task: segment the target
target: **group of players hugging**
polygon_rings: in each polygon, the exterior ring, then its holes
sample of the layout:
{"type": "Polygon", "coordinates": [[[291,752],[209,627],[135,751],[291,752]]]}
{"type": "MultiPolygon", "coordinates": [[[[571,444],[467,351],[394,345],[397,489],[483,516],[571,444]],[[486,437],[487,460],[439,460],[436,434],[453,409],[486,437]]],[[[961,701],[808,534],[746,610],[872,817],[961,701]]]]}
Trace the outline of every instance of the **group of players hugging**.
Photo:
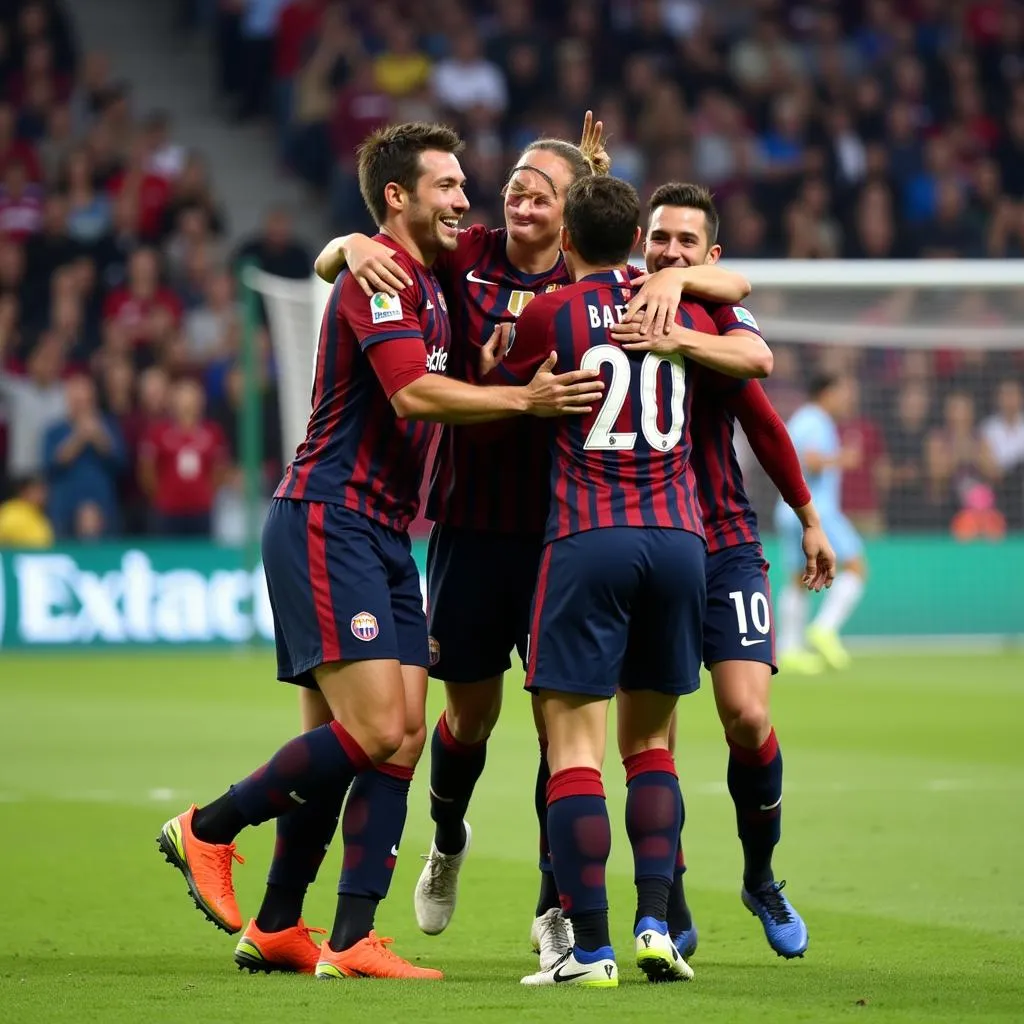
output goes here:
{"type": "Polygon", "coordinates": [[[523,659],[539,740],[535,800],[540,836],[540,890],[531,936],[540,968],[522,984],[615,987],[619,971],[609,932],[605,870],[612,840],[601,773],[610,701],[617,701],[617,739],[626,774],[625,824],[636,867],[635,960],[650,980],[689,980],[698,938],[683,892],[683,803],[674,756],[676,698],[697,690],[702,662],[708,668],[728,747],[727,780],[743,851],[742,902],[760,921],[770,947],[786,959],[805,954],[808,931],[773,874],[772,855],[780,836],[783,756],[768,713],[775,648],[767,569],[732,441],[736,421],[794,515],[800,564],[794,577],[809,591],[829,587],[837,564],[787,431],[755,379],[771,372],[772,356],[743,300],[751,288],[743,277],[718,267],[718,216],[709,192],[693,184],[667,183],[653,193],[645,232],[637,192],[609,171],[599,123],[588,114],[580,144],[541,138],[523,151],[504,188],[505,227],[459,229],[468,206],[456,132],[437,124],[405,123],[375,132],[359,149],[359,186],[380,233],[336,238],[320,253],[315,270],[334,285],[321,323],[308,432],[274,495],[263,532],[263,560],[275,624],[278,678],[299,685],[302,732],[224,794],[165,823],[157,845],[185,877],[197,908],[228,934],[243,931],[232,879],[236,837],[244,828],[276,819],[277,839],[263,903],[235,946],[235,961],[249,970],[303,972],[324,979],[366,977],[441,979],[442,973],[403,960],[374,929],[375,910],[388,891],[405,824],[410,783],[427,741],[425,702],[428,674],[444,682],[447,704],[430,737],[430,810],[436,832],[414,895],[417,922],[430,935],[448,927],[472,837],[466,814],[499,713],[512,649],[523,659]],[[340,820],[345,848],[335,923],[319,944],[303,920],[301,907],[340,820]],[[430,484],[426,615],[409,537],[436,424],[442,424],[430,484]],[[639,275],[627,262],[642,236],[647,273],[639,275]]]}

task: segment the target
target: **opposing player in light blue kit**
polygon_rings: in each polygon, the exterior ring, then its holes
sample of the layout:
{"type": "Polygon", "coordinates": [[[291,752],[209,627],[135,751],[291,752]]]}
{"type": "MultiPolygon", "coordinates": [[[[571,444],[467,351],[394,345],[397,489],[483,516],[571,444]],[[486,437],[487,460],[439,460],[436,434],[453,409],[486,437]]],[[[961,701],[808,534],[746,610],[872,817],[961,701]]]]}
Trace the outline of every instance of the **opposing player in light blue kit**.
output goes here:
{"type": "Polygon", "coordinates": [[[862,539],[840,508],[842,470],[856,467],[861,457],[859,450],[842,447],[836,422],[849,414],[853,398],[849,379],[826,374],[812,381],[808,403],[796,411],[787,426],[800,460],[824,529],[835,550],[838,567],[837,576],[812,624],[805,626],[807,593],[800,581],[806,560],[801,546],[802,526],[790,507],[780,500],[775,511],[775,523],[781,538],[783,562],[787,575],[779,604],[778,665],[782,669],[810,674],[820,672],[826,664],[834,668],[846,667],[851,658],[840,638],[840,632],[862,597],[866,575],[862,539]]]}

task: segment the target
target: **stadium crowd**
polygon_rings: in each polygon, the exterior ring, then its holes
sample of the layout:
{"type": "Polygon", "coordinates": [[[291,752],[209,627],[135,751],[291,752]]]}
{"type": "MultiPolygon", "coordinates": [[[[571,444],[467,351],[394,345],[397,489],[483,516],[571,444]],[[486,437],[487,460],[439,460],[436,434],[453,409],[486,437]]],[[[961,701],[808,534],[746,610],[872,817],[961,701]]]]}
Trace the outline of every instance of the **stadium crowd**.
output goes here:
{"type": "MultiPolygon", "coordinates": [[[[387,121],[441,118],[462,131],[473,207],[468,222],[501,223],[501,186],[518,149],[541,134],[573,139],[588,107],[604,120],[614,172],[647,193],[666,180],[697,180],[714,188],[722,214],[726,256],[763,258],[1024,257],[1024,5],[1007,0],[865,0],[849,3],[802,0],[568,0],[563,5],[514,0],[358,4],[329,0],[181,0],[182,19],[212,33],[219,93],[239,119],[264,118],[272,128],[273,159],[324,194],[338,230],[368,228],[355,177],[354,149],[368,132],[387,121]]],[[[312,253],[293,237],[286,212],[272,209],[260,234],[229,249],[229,232],[204,155],[182,148],[166,115],[133,109],[131,84],[117,79],[104,53],[80,54],[66,10],[54,0],[7,0],[0,9],[0,479],[9,503],[0,509],[0,541],[141,534],[209,535],[214,505],[238,494],[239,353],[245,316],[235,275],[247,258],[284,277],[308,275],[312,253]]],[[[1024,375],[1019,355],[847,352],[841,358],[865,397],[843,428],[854,458],[844,480],[847,506],[865,529],[953,529],[964,535],[1024,527],[1024,375]]],[[[813,363],[802,349],[771,338],[777,361],[768,388],[784,415],[794,408],[813,363]]],[[[267,489],[280,470],[279,422],[271,345],[259,327],[267,489]]]]}

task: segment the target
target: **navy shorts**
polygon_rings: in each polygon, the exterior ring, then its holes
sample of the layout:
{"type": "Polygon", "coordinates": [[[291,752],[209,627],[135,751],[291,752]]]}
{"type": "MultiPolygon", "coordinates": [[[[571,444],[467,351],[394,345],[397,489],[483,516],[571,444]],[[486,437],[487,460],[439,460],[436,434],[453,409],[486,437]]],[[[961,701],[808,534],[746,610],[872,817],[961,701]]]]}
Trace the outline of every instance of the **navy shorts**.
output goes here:
{"type": "Polygon", "coordinates": [[[764,558],[761,545],[755,542],[730,547],[708,554],[706,564],[707,596],[707,610],[704,623],[703,660],[708,669],[717,662],[736,660],[760,662],[769,665],[776,673],[774,625],[768,576],[769,565],[764,558]]]}
{"type": "Polygon", "coordinates": [[[703,620],[706,608],[704,540],[692,533],[676,529],[613,527],[582,532],[547,544],[542,555],[532,616],[527,688],[534,691],[544,689],[611,698],[618,688],[683,695],[699,688],[703,620]]]}
{"type": "Polygon", "coordinates": [[[524,665],[532,601],[542,546],[540,535],[511,535],[435,524],[429,537],[427,564],[428,613],[432,676],[450,683],[474,683],[497,676],[511,668],[511,652],[515,647],[524,665]]]}
{"type": "Polygon", "coordinates": [[[340,505],[276,498],[271,504],[262,534],[262,556],[274,622],[279,679],[316,689],[311,670],[324,663],[355,660],[396,659],[406,665],[426,666],[428,662],[426,625],[419,577],[408,536],[340,505]]]}

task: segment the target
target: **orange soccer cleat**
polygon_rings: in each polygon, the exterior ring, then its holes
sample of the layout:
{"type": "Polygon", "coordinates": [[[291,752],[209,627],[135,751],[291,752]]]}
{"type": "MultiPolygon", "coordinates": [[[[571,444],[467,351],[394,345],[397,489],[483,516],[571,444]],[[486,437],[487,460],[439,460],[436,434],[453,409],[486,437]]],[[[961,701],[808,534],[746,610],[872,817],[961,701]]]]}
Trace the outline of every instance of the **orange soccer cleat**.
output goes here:
{"type": "Polygon", "coordinates": [[[443,980],[443,973],[437,970],[417,967],[388,949],[394,940],[390,938],[379,938],[373,930],[369,936],[343,952],[335,952],[325,940],[321,946],[319,960],[315,969],[316,977],[321,980],[332,980],[348,978],[386,978],[416,980],[443,980]]]}
{"type": "Polygon", "coordinates": [[[244,859],[236,851],[235,844],[214,844],[200,841],[192,832],[192,821],[197,807],[193,804],[188,810],[165,823],[157,840],[157,844],[169,862],[180,870],[184,876],[196,906],[213,924],[232,935],[241,930],[242,922],[232,882],[232,860],[244,863],[244,859]]]}
{"type": "Polygon", "coordinates": [[[311,938],[311,933],[326,934],[325,930],[307,928],[301,918],[294,927],[272,932],[263,932],[252,919],[235,948],[234,958],[240,970],[247,969],[251,973],[261,972],[270,973],[276,971],[293,973],[314,974],[320,955],[320,945],[311,938]]]}

